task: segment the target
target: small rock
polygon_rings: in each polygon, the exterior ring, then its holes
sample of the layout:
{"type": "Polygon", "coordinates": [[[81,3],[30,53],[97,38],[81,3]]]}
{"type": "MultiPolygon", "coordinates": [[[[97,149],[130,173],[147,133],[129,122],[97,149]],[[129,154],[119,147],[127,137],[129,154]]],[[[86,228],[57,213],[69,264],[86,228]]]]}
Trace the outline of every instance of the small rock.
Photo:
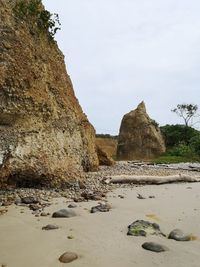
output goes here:
{"type": "Polygon", "coordinates": [[[59,226],[50,224],[47,225],[43,227],[42,226],[42,230],[52,230],[59,229],[59,226]]]}
{"type": "Polygon", "coordinates": [[[15,205],[20,205],[21,203],[21,199],[19,198],[18,197],[15,201],[15,205]]]}
{"type": "Polygon", "coordinates": [[[79,187],[81,189],[86,189],[86,185],[81,181],[78,181],[79,187]]]}
{"type": "Polygon", "coordinates": [[[124,196],[122,195],[118,195],[119,198],[124,199],[124,196]]]}
{"type": "Polygon", "coordinates": [[[108,211],[112,208],[111,207],[110,205],[106,203],[107,204],[100,204],[91,208],[91,213],[102,212],[110,212],[108,211]]]}
{"type": "Polygon", "coordinates": [[[148,197],[150,198],[151,199],[155,198],[156,197],[152,195],[148,197]]]}
{"type": "Polygon", "coordinates": [[[76,214],[73,210],[69,209],[61,209],[61,210],[54,212],[52,216],[54,218],[66,218],[75,217],[76,215],[76,214]]]}
{"type": "Polygon", "coordinates": [[[50,215],[50,213],[43,212],[39,215],[43,217],[50,215]]]}
{"type": "Polygon", "coordinates": [[[39,203],[39,202],[38,198],[32,196],[29,196],[21,198],[21,202],[25,204],[35,204],[39,203]]]}
{"type": "Polygon", "coordinates": [[[182,230],[178,229],[173,229],[175,230],[171,231],[168,237],[168,239],[173,239],[177,241],[190,241],[192,236],[190,235],[192,234],[184,234],[182,230]]]}
{"type": "Polygon", "coordinates": [[[155,223],[151,223],[147,221],[142,220],[138,220],[132,223],[132,224],[128,226],[128,231],[127,235],[135,236],[139,236],[156,235],[160,235],[164,236],[164,235],[161,231],[159,225],[155,223]]]}
{"type": "Polygon", "coordinates": [[[145,197],[144,197],[140,194],[138,194],[137,198],[140,199],[145,199],[145,197]]]}
{"type": "Polygon", "coordinates": [[[31,210],[36,211],[40,209],[42,207],[40,205],[36,204],[30,204],[29,207],[31,210]]]}
{"type": "Polygon", "coordinates": [[[78,259],[78,255],[76,253],[70,252],[66,252],[59,257],[59,261],[63,263],[69,263],[77,259],[78,259]]]}
{"type": "Polygon", "coordinates": [[[145,250],[149,250],[153,252],[163,252],[169,250],[168,248],[164,246],[157,243],[151,242],[144,242],[146,243],[142,244],[142,248],[147,249],[145,250]]]}
{"type": "Polygon", "coordinates": [[[82,197],[78,197],[73,199],[75,203],[76,201],[76,203],[79,202],[83,202],[85,199],[82,197]]]}
{"type": "Polygon", "coordinates": [[[66,238],[70,239],[74,239],[75,238],[71,235],[66,238]]]}
{"type": "Polygon", "coordinates": [[[78,206],[74,203],[70,203],[68,206],[68,208],[76,208],[78,206]]]}

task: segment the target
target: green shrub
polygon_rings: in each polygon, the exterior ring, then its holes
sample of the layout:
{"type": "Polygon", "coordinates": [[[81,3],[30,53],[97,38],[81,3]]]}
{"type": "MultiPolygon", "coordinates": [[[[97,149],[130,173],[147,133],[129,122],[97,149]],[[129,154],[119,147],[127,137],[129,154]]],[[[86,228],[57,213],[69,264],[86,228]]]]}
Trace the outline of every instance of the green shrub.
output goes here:
{"type": "Polygon", "coordinates": [[[191,148],[195,151],[196,154],[200,156],[200,133],[191,138],[189,143],[191,148]]]}
{"type": "Polygon", "coordinates": [[[169,150],[167,154],[171,156],[189,157],[193,156],[195,153],[194,149],[192,149],[189,145],[185,145],[183,142],[182,144],[180,144],[174,147],[173,149],[169,150]]]}
{"type": "Polygon", "coordinates": [[[48,11],[43,9],[42,7],[41,0],[28,0],[30,1],[25,0],[21,0],[16,3],[16,4],[14,8],[14,11],[17,18],[21,20],[25,20],[29,22],[31,24],[31,28],[37,27],[38,32],[48,33],[51,38],[53,38],[58,30],[60,30],[60,23],[58,14],[52,14],[48,11]]]}
{"type": "Polygon", "coordinates": [[[166,125],[161,127],[161,131],[165,139],[166,146],[167,148],[171,148],[180,144],[181,143],[189,144],[191,138],[198,134],[198,131],[191,127],[189,127],[184,125],[180,125],[176,124],[178,125],[166,125]]]}

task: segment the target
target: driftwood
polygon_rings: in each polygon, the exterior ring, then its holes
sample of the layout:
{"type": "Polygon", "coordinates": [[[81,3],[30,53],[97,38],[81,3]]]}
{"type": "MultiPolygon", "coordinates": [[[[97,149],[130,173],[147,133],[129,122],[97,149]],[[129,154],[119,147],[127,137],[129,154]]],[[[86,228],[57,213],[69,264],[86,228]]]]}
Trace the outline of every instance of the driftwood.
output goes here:
{"type": "Polygon", "coordinates": [[[110,176],[107,180],[106,178],[105,183],[120,184],[156,184],[154,185],[173,183],[185,182],[189,183],[196,182],[200,182],[200,176],[195,176],[183,175],[179,174],[181,175],[163,176],[144,176],[126,175],[122,175],[110,176]]]}

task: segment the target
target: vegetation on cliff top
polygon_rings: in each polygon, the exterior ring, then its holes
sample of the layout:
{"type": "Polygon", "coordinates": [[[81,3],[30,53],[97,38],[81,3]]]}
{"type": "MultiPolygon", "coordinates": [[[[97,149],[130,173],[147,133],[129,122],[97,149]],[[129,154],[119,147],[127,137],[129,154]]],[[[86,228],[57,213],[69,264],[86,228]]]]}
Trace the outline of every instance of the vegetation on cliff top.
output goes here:
{"type": "Polygon", "coordinates": [[[27,21],[32,24],[31,25],[32,30],[36,28],[37,32],[44,33],[48,33],[51,38],[53,39],[56,33],[60,28],[61,23],[60,23],[58,14],[54,13],[55,14],[52,14],[48,11],[42,8],[42,5],[41,0],[28,0],[30,1],[23,0],[19,0],[16,4],[14,8],[15,15],[18,19],[27,21]]]}

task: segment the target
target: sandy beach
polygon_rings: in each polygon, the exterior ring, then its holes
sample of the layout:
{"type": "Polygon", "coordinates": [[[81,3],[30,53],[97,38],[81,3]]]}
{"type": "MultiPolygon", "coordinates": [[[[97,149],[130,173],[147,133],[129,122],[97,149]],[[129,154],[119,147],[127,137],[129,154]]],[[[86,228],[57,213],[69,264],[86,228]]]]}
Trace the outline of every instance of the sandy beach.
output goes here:
{"type": "MultiPolygon", "coordinates": [[[[46,217],[35,217],[28,208],[14,205],[10,206],[7,213],[0,217],[0,264],[10,267],[59,267],[67,265],[58,261],[59,256],[68,250],[77,253],[79,257],[76,261],[70,263],[71,266],[82,267],[108,267],[112,266],[119,267],[130,267],[134,266],[141,267],[148,266],[195,267],[199,267],[200,257],[199,251],[200,245],[199,241],[200,231],[200,208],[199,204],[200,196],[200,183],[195,183],[189,184],[186,183],[182,184],[152,185],[129,188],[119,188],[107,194],[107,200],[112,206],[110,212],[90,214],[90,208],[98,203],[97,201],[92,201],[77,203],[75,210],[78,216],[71,218],[52,218],[51,215],[46,217]],[[179,242],[158,236],[137,237],[131,236],[127,236],[127,226],[138,219],[141,219],[158,223],[162,231],[168,235],[171,230],[178,228],[197,237],[197,240],[186,242],[179,242]],[[156,253],[144,250],[141,246],[145,241],[155,241],[168,247],[170,250],[162,253],[156,253]],[[42,230],[42,227],[48,224],[57,224],[60,228],[56,230],[46,231],[42,230]],[[146,199],[138,199],[137,194],[143,195],[146,199]],[[119,195],[125,196],[121,199],[119,195]],[[148,198],[153,195],[155,198],[148,198]],[[67,239],[70,235],[72,239],[67,239]]],[[[44,210],[51,214],[55,211],[67,207],[69,203],[66,198],[55,198],[52,205],[44,210]]]]}

